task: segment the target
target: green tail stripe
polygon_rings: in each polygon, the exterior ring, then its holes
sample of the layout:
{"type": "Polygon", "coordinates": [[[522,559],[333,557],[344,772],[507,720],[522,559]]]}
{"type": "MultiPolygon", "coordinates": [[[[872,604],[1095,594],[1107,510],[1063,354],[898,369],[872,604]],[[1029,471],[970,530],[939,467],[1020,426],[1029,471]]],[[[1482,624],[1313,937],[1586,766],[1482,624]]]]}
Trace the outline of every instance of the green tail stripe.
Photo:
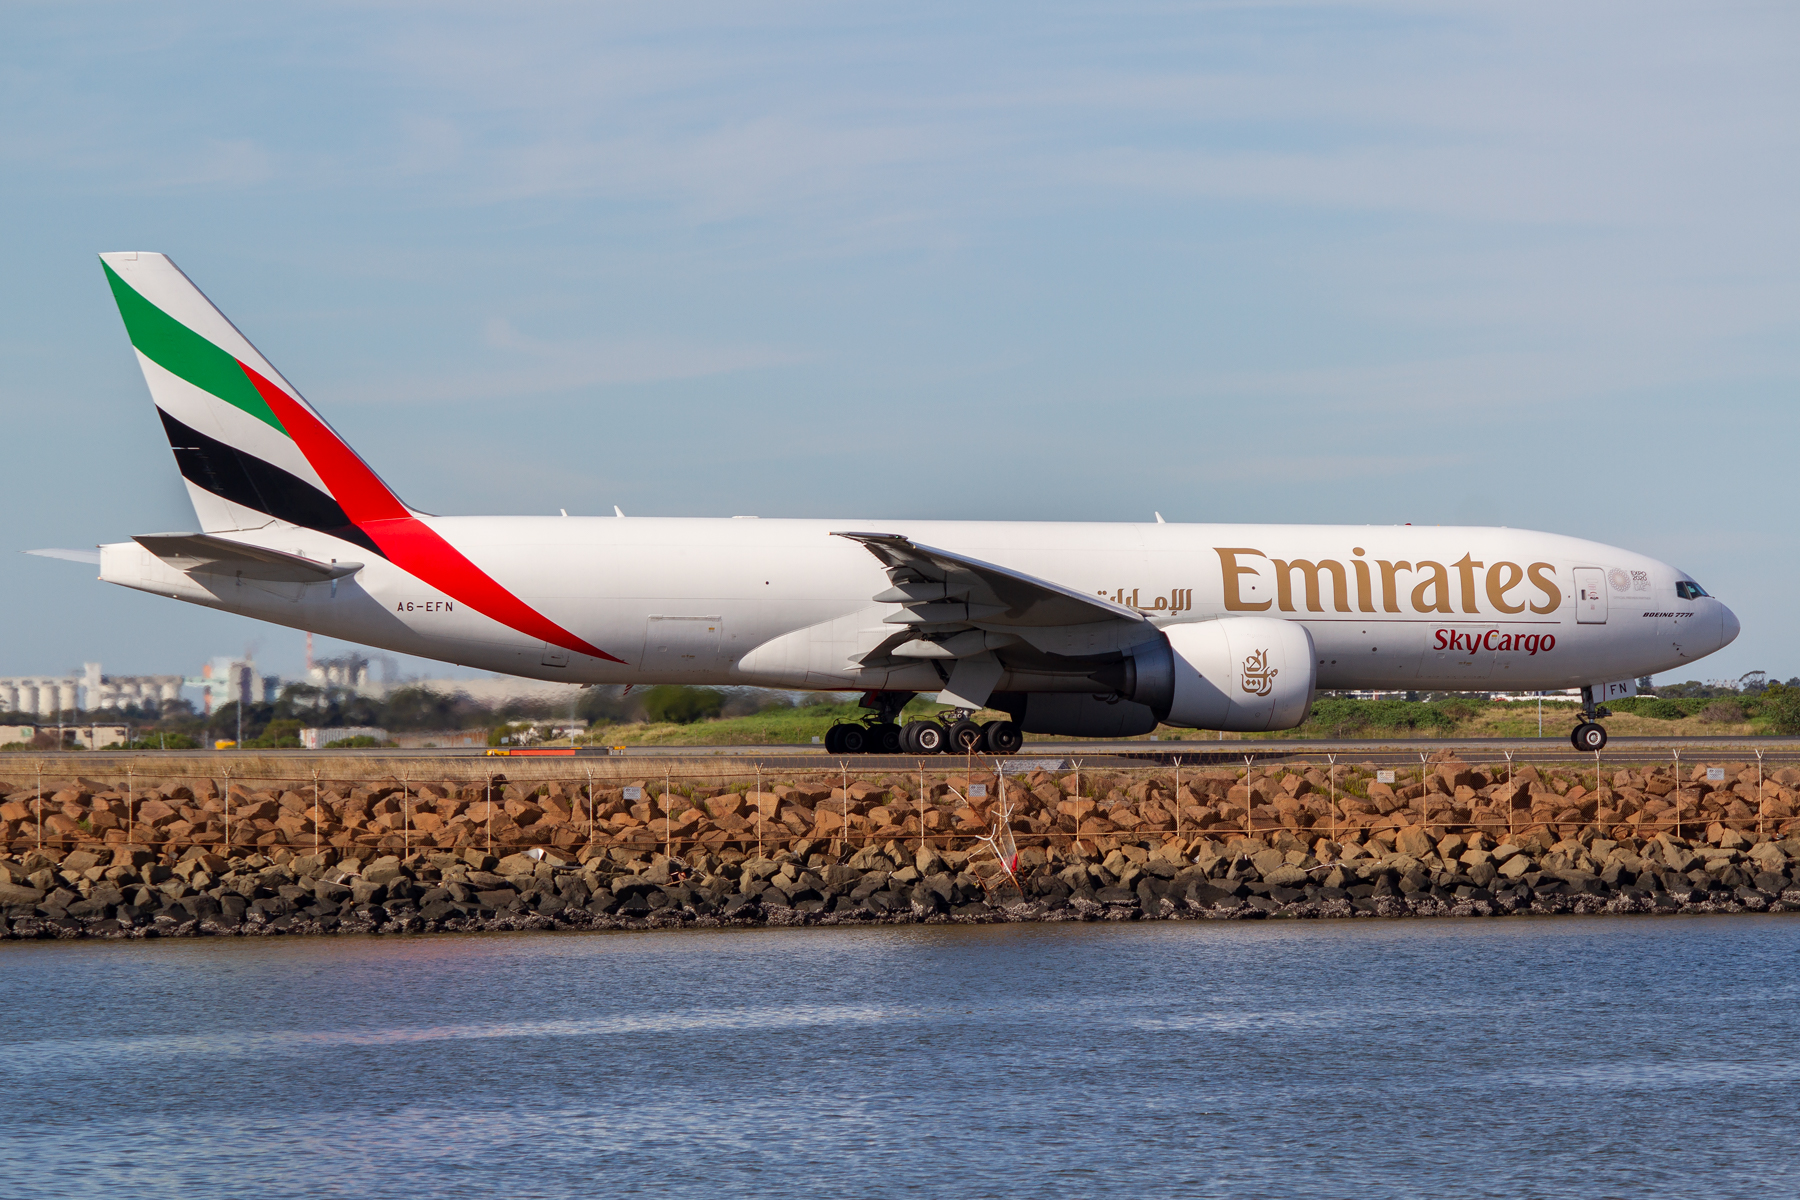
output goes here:
{"type": "Polygon", "coordinates": [[[235,357],[163,312],[140,294],[103,262],[109,283],[134,347],[160,366],[197,387],[259,419],[286,435],[287,431],[254,386],[235,357]]]}

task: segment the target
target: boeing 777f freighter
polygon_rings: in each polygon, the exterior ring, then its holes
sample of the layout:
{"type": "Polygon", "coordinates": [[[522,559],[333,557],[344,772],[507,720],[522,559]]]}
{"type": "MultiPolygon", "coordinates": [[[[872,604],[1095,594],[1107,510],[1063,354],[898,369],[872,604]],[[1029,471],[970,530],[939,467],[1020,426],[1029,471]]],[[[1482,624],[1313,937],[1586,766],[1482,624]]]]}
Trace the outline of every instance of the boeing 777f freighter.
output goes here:
{"type": "Polygon", "coordinates": [[[1583,713],[1570,738],[1584,751],[1604,746],[1605,699],[1632,692],[1637,677],[1686,667],[1735,639],[1738,619],[1683,571],[1641,554],[1562,535],[1497,528],[930,521],[863,517],[823,520],[434,516],[406,505],[164,254],[104,253],[102,264],[196,511],[199,531],[147,534],[99,548],[101,580],[345,640],[521,676],[589,684],[685,683],[861,691],[868,719],[831,730],[831,751],[1017,751],[1024,733],[1121,738],[1169,726],[1232,731],[1282,730],[1304,722],[1316,689],[1582,689],[1583,713]],[[897,721],[906,700],[928,692],[955,710],[950,721],[897,721]],[[1012,719],[975,723],[979,708],[1005,711],[1012,719]]]}

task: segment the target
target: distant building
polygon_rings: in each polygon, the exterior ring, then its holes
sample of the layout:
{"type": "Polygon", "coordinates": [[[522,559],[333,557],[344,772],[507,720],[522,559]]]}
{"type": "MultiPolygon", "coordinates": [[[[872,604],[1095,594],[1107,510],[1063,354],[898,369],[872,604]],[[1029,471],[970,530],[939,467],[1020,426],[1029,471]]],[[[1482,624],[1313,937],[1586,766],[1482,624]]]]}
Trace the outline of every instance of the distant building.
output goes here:
{"type": "Polygon", "coordinates": [[[350,690],[365,695],[378,693],[380,689],[371,678],[369,657],[350,653],[337,657],[310,661],[308,668],[308,681],[321,688],[350,690]]]}
{"type": "Polygon", "coordinates": [[[80,709],[81,677],[72,675],[67,677],[33,676],[0,678],[0,705],[8,711],[53,718],[60,712],[73,711],[80,709]]]}
{"type": "Polygon", "coordinates": [[[59,713],[75,711],[98,711],[136,706],[158,713],[165,702],[179,700],[183,681],[180,675],[110,676],[102,673],[100,662],[84,663],[82,673],[63,676],[28,676],[0,678],[0,710],[53,718],[59,713]]]}
{"type": "Polygon", "coordinates": [[[93,750],[125,745],[129,740],[129,726],[121,724],[96,724],[69,726],[67,732],[72,735],[75,744],[84,749],[93,750]]]}
{"type": "Polygon", "coordinates": [[[383,743],[389,739],[387,730],[375,727],[332,727],[328,728],[304,728],[300,730],[299,737],[303,748],[315,750],[326,748],[332,743],[359,737],[367,737],[383,743]]]}
{"type": "Polygon", "coordinates": [[[88,711],[98,711],[136,706],[154,712],[160,712],[164,703],[178,701],[183,680],[180,675],[107,676],[102,673],[100,662],[84,663],[83,688],[85,702],[83,708],[88,711]]]}
{"type": "Polygon", "coordinates": [[[260,675],[253,660],[219,656],[203,665],[199,676],[185,678],[183,685],[201,690],[203,698],[203,712],[210,714],[225,703],[238,702],[246,704],[272,703],[278,698],[281,685],[279,675],[260,675]]]}

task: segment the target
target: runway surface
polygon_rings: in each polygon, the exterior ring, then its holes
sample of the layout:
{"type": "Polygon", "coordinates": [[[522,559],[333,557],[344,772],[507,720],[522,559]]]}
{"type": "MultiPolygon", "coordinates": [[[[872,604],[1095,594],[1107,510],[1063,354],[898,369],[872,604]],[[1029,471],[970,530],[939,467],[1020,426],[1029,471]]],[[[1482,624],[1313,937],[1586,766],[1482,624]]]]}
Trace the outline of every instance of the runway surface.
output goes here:
{"type": "MultiPolygon", "coordinates": [[[[128,766],[153,774],[159,763],[189,767],[202,760],[208,769],[225,772],[244,762],[371,760],[365,764],[457,760],[466,768],[474,760],[492,763],[496,772],[527,764],[640,762],[651,770],[687,763],[814,770],[848,769],[856,772],[953,769],[958,762],[991,770],[997,760],[1010,772],[1163,766],[1226,767],[1305,760],[1323,765],[1330,761],[1387,768],[1413,767],[1448,750],[1469,762],[1589,762],[1596,756],[1574,750],[1564,738],[1173,741],[1031,741],[1016,755],[998,760],[989,755],[830,755],[817,745],[632,746],[623,748],[553,748],[492,754],[483,748],[64,752],[12,754],[0,761],[0,774],[44,771],[116,772],[128,766]]],[[[1800,738],[1748,737],[1673,738],[1615,737],[1599,755],[1602,764],[1682,760],[1690,763],[1761,760],[1770,767],[1800,763],[1800,738]]]]}

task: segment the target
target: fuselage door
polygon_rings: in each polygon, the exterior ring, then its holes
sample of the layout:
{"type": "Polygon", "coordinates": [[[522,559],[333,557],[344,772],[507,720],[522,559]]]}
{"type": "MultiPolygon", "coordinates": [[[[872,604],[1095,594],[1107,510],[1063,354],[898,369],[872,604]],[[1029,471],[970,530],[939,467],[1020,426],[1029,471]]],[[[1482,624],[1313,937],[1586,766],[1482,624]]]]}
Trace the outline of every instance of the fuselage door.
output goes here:
{"type": "Polygon", "coordinates": [[[722,620],[720,616],[698,616],[652,615],[648,619],[640,672],[652,678],[680,677],[715,672],[719,666],[722,620]]]}
{"type": "Polygon", "coordinates": [[[1604,571],[1600,568],[1578,567],[1572,571],[1577,595],[1577,623],[1603,624],[1607,621],[1608,601],[1604,571]]]}

